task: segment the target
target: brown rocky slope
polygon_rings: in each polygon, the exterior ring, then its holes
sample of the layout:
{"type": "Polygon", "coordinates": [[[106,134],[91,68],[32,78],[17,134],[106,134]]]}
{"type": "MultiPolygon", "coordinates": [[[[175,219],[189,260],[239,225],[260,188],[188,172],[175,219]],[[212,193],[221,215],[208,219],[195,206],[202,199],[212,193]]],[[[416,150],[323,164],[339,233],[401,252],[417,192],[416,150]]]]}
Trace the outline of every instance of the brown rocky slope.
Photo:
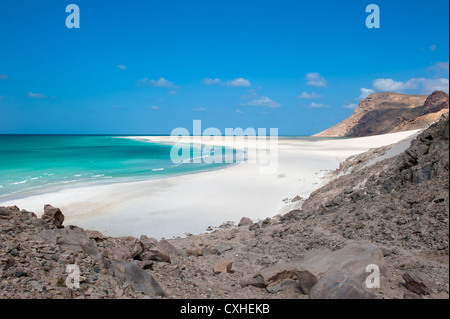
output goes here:
{"type": "Polygon", "coordinates": [[[394,132],[418,129],[424,128],[435,121],[443,114],[448,112],[449,106],[449,97],[447,93],[440,91],[435,91],[430,96],[418,95],[413,95],[394,93],[389,92],[385,93],[377,93],[371,94],[360,102],[354,112],[349,118],[326,130],[315,135],[317,136],[358,137],[383,134],[394,132]]]}
{"type": "Polygon", "coordinates": [[[243,218],[237,227],[228,222],[207,233],[175,239],[158,241],[147,237],[107,237],[95,231],[86,231],[74,226],[63,226],[63,216],[60,210],[47,205],[42,218],[16,207],[0,208],[0,298],[296,298],[449,298],[449,155],[449,116],[444,115],[442,119],[418,135],[407,150],[398,155],[379,161],[372,165],[364,165],[368,154],[362,154],[344,162],[331,182],[315,192],[304,203],[302,209],[256,222],[243,218]],[[67,287],[67,265],[77,264],[80,269],[80,288],[67,287]],[[380,269],[380,286],[367,288],[367,265],[377,265],[380,269]]]}

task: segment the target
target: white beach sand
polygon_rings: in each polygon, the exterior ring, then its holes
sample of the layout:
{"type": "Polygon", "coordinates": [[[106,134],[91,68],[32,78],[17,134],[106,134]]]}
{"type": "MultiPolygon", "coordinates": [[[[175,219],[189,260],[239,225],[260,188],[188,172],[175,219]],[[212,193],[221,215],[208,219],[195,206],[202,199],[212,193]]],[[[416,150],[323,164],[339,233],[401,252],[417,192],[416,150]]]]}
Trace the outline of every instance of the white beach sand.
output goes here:
{"type": "MultiPolygon", "coordinates": [[[[205,231],[208,226],[218,226],[225,221],[238,222],[241,217],[246,216],[256,220],[284,213],[296,207],[299,203],[284,203],[283,199],[298,196],[306,198],[315,190],[326,182],[326,173],[337,168],[341,162],[349,156],[364,152],[369,149],[395,143],[415,134],[417,130],[370,137],[347,139],[327,139],[301,140],[278,138],[278,167],[272,174],[262,174],[260,169],[268,165],[246,162],[222,169],[154,180],[73,188],[0,203],[0,206],[16,205],[21,208],[41,214],[45,203],[61,208],[65,216],[65,225],[73,224],[88,229],[94,229],[111,236],[136,236],[145,235],[156,238],[182,236],[186,233],[200,233],[205,231]]],[[[201,141],[205,144],[233,146],[233,140],[228,138],[223,140],[201,141]]],[[[139,137],[156,142],[170,142],[170,137],[139,137]]],[[[244,138],[238,137],[234,146],[241,147],[247,145],[244,138]]],[[[249,154],[254,147],[248,147],[249,154]]]]}

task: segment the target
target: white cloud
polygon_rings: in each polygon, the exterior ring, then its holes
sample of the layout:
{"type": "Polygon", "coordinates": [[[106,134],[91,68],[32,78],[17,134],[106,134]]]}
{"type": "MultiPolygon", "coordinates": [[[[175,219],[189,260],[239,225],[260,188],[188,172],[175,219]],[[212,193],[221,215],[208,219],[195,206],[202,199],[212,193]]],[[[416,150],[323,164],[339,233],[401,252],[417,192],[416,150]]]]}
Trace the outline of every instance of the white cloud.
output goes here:
{"type": "Polygon", "coordinates": [[[433,65],[430,69],[435,71],[439,74],[438,75],[442,74],[448,75],[449,73],[449,62],[437,62],[437,63],[433,65]]]}
{"type": "Polygon", "coordinates": [[[309,107],[314,108],[326,108],[330,107],[329,105],[314,103],[313,101],[309,106],[309,107]]]}
{"type": "Polygon", "coordinates": [[[373,86],[376,91],[385,92],[401,92],[409,89],[413,89],[417,88],[417,82],[412,79],[406,82],[396,81],[395,81],[391,79],[377,79],[373,82],[373,86]]]}
{"type": "Polygon", "coordinates": [[[430,94],[435,90],[439,90],[447,92],[449,91],[449,79],[445,78],[434,79],[418,78],[412,78],[406,82],[396,81],[389,79],[378,79],[373,82],[374,90],[381,92],[394,92],[401,93],[407,90],[415,90],[419,93],[424,94],[430,94]]]}
{"type": "Polygon", "coordinates": [[[160,108],[157,106],[150,106],[149,109],[155,110],[159,110],[160,108]]]}
{"type": "Polygon", "coordinates": [[[169,95],[176,95],[179,93],[177,91],[173,90],[167,93],[169,95]]]}
{"type": "Polygon", "coordinates": [[[253,89],[251,89],[246,91],[247,94],[242,96],[241,95],[241,99],[253,99],[257,97],[258,97],[258,95],[257,90],[253,89]]]}
{"type": "Polygon", "coordinates": [[[436,67],[441,68],[439,69],[445,70],[448,74],[449,70],[449,62],[438,62],[437,64],[436,62],[436,67]]]}
{"type": "Polygon", "coordinates": [[[314,92],[310,93],[304,92],[302,94],[298,96],[298,98],[305,99],[319,99],[323,98],[323,96],[319,94],[317,94],[314,92]]]}
{"type": "Polygon", "coordinates": [[[9,78],[8,75],[4,75],[0,74],[0,80],[7,80],[9,78]]]}
{"type": "Polygon", "coordinates": [[[274,101],[268,97],[266,96],[261,96],[254,99],[250,101],[246,103],[248,104],[246,105],[255,106],[262,106],[272,108],[277,108],[281,107],[281,103],[280,105],[279,103],[274,101]]]}
{"type": "Polygon", "coordinates": [[[359,97],[360,101],[361,100],[365,98],[369,95],[373,93],[374,93],[376,92],[372,89],[364,88],[362,88],[360,89],[361,93],[359,97]]]}
{"type": "Polygon", "coordinates": [[[36,99],[47,99],[48,97],[44,94],[40,93],[36,93],[28,92],[28,97],[36,99]]]}
{"type": "Polygon", "coordinates": [[[308,86],[321,87],[326,87],[327,83],[327,82],[324,77],[317,72],[309,72],[311,73],[307,73],[306,76],[305,76],[308,81],[307,84],[308,86]]]}
{"type": "Polygon", "coordinates": [[[430,46],[430,50],[433,51],[435,51],[437,49],[437,45],[435,44],[434,44],[430,46]]]}
{"type": "MultiPolygon", "coordinates": [[[[239,109],[236,109],[236,113],[241,114],[243,114],[243,111],[239,109]]],[[[1,97],[0,96],[0,98],[1,98],[1,97]]]]}
{"type": "Polygon", "coordinates": [[[227,86],[238,87],[247,87],[251,86],[251,84],[249,80],[242,78],[238,78],[230,81],[227,81],[226,84],[227,86]]]}
{"type": "Polygon", "coordinates": [[[262,96],[258,94],[256,89],[251,89],[246,91],[247,94],[241,96],[241,100],[247,100],[246,104],[238,104],[242,106],[248,105],[253,106],[259,106],[273,108],[278,108],[283,106],[279,103],[266,96],[262,96]]]}
{"type": "Polygon", "coordinates": [[[219,84],[221,83],[220,79],[216,78],[217,79],[205,78],[202,82],[208,85],[214,85],[219,84]]]}
{"type": "Polygon", "coordinates": [[[126,70],[128,68],[124,65],[118,65],[117,67],[122,70],[126,70]]]}
{"type": "Polygon", "coordinates": [[[142,79],[138,81],[137,81],[136,85],[139,87],[153,87],[170,88],[174,88],[176,87],[173,82],[170,82],[162,77],[158,80],[150,80],[147,78],[142,79]]]}
{"type": "Polygon", "coordinates": [[[198,112],[206,112],[206,109],[202,107],[198,108],[194,108],[193,111],[198,112]]]}
{"type": "Polygon", "coordinates": [[[422,88],[422,89],[421,93],[430,94],[434,91],[437,90],[443,91],[449,93],[449,78],[431,79],[420,78],[418,79],[414,79],[422,88]]]}
{"type": "Polygon", "coordinates": [[[346,109],[355,109],[357,106],[357,104],[353,103],[347,103],[349,104],[344,104],[342,107],[346,109]]]}
{"type": "Polygon", "coordinates": [[[206,78],[201,81],[205,84],[210,85],[218,85],[234,87],[247,87],[251,86],[250,80],[242,78],[238,78],[229,81],[223,82],[218,78],[213,79],[211,78],[206,78]]]}

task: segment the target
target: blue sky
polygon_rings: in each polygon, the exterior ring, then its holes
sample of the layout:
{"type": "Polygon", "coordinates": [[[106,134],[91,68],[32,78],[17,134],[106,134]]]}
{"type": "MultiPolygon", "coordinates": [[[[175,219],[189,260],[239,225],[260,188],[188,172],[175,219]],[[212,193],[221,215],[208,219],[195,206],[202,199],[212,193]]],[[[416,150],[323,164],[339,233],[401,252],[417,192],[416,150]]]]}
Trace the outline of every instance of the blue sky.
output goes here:
{"type": "Polygon", "coordinates": [[[0,133],[91,134],[168,134],[176,127],[192,128],[192,120],[201,119],[203,128],[216,127],[223,132],[226,127],[278,128],[280,135],[310,135],[332,126],[350,115],[361,98],[372,92],[392,91],[415,94],[427,94],[436,89],[448,90],[449,34],[449,2],[445,0],[412,1],[360,0],[333,1],[255,0],[128,1],[58,0],[27,1],[1,0],[0,8],[0,133]],[[80,29],[68,29],[65,24],[66,16],[65,8],[72,2],[80,7],[80,29]],[[381,28],[367,29],[365,8],[372,2],[380,7],[381,28]]]}

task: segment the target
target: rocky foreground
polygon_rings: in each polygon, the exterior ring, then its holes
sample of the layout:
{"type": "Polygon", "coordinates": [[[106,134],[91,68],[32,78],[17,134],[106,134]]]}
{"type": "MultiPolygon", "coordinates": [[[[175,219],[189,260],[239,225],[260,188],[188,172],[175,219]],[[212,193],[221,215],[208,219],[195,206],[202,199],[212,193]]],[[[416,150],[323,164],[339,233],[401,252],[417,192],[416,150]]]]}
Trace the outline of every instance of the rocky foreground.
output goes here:
{"type": "MultiPolygon", "coordinates": [[[[238,225],[228,222],[203,234],[176,239],[158,241],[147,237],[107,237],[96,231],[84,230],[75,226],[64,226],[64,216],[60,210],[47,204],[42,218],[16,207],[0,207],[0,298],[296,298],[449,298],[449,122],[447,114],[442,119],[418,135],[407,150],[396,156],[386,157],[387,148],[376,149],[349,159],[335,172],[331,182],[315,192],[303,202],[302,209],[256,222],[244,217],[238,225]],[[79,288],[74,288],[68,280],[67,266],[74,264],[80,268],[79,288]],[[367,280],[374,268],[365,269],[370,265],[376,265],[380,271],[379,287],[373,287],[377,280],[367,280]]],[[[304,200],[296,197],[289,201],[304,200]]]]}

